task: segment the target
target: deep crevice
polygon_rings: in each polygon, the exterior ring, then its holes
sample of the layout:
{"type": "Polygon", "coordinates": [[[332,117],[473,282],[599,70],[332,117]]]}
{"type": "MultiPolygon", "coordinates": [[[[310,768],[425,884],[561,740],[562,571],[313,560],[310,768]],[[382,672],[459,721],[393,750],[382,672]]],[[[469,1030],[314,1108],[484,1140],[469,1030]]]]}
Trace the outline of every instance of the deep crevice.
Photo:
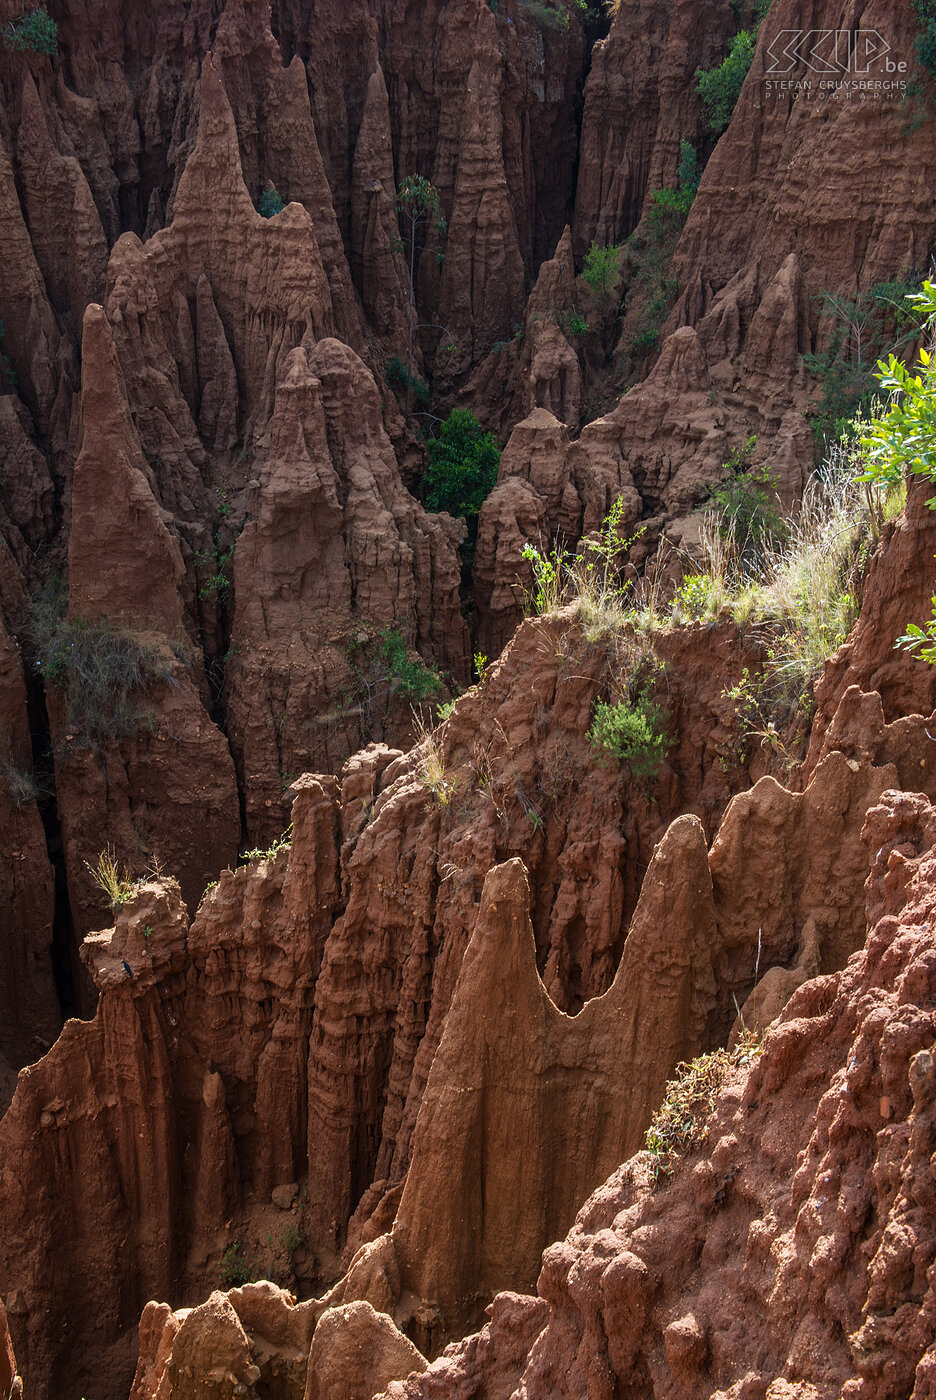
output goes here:
{"type": "Polygon", "coordinates": [[[66,868],[52,761],[51,733],[46,706],[44,688],[37,677],[27,676],[28,706],[34,771],[39,782],[40,789],[37,804],[44,831],[47,852],[54,876],[54,903],[50,960],[56,993],[63,1021],[78,1014],[75,972],[76,949],[73,923],[68,895],[66,868]]]}

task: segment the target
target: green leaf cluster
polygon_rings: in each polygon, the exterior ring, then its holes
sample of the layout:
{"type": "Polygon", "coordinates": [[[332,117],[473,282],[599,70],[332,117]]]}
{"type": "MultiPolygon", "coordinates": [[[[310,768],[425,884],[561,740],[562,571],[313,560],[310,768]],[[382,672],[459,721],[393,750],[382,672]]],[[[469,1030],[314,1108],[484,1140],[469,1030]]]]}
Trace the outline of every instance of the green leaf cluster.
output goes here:
{"type": "MultiPolygon", "coordinates": [[[[878,486],[888,486],[900,480],[905,471],[936,480],[936,357],[930,349],[920,349],[916,365],[909,369],[892,353],[878,364],[877,379],[882,389],[890,395],[890,405],[886,411],[868,424],[861,440],[867,459],[867,470],[860,479],[878,486]]],[[[910,299],[925,317],[930,327],[936,324],[936,283],[926,280],[920,292],[910,299]]],[[[936,505],[936,497],[928,503],[936,505]]]]}
{"type": "Polygon", "coordinates": [[[280,194],[273,185],[269,184],[260,196],[257,206],[258,213],[264,218],[269,219],[280,213],[284,209],[285,204],[280,194]]]}
{"type": "Polygon", "coordinates": [[[473,413],[464,409],[453,409],[434,438],[427,443],[429,463],[423,482],[424,496],[427,507],[433,511],[443,511],[470,521],[476,518],[483,502],[496,484],[500,458],[500,450],[492,433],[484,431],[473,413]]]}
{"type": "Polygon", "coordinates": [[[698,81],[696,89],[702,99],[706,125],[713,134],[720,134],[727,126],[754,58],[757,30],[740,30],[731,41],[728,54],[722,62],[709,70],[698,70],[696,74],[698,81]]]}
{"type": "Polygon", "coordinates": [[[583,279],[594,293],[603,294],[611,290],[618,272],[621,250],[619,245],[610,245],[606,247],[599,247],[593,240],[585,256],[582,273],[583,279]]]}
{"type": "Polygon", "coordinates": [[[429,699],[443,691],[443,683],[440,674],[431,668],[419,657],[411,659],[404,637],[395,629],[385,629],[378,635],[379,655],[388,668],[394,690],[405,698],[418,702],[429,699]]]}
{"type": "Polygon", "coordinates": [[[613,704],[597,701],[594,709],[592,722],[586,737],[593,746],[614,757],[618,762],[627,766],[637,780],[654,780],[658,775],[664,756],[671,743],[666,731],[668,713],[643,692],[633,703],[623,700],[613,704]]]}
{"type": "Polygon", "coordinates": [[[33,11],[7,23],[2,30],[3,43],[6,48],[15,52],[35,52],[54,58],[58,53],[58,26],[48,13],[45,5],[40,5],[33,11]]]}

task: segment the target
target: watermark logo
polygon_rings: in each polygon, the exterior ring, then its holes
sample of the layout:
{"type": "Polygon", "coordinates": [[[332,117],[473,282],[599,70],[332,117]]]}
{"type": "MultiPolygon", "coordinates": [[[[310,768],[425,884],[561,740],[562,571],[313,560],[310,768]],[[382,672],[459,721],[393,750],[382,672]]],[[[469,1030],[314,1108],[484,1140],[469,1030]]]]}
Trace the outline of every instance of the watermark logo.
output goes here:
{"type": "Polygon", "coordinates": [[[765,78],[768,94],[792,93],[805,97],[855,97],[865,100],[902,98],[906,87],[907,62],[896,55],[887,39],[876,30],[816,30],[782,30],[771,39],[766,51],[767,64],[765,78]]]}

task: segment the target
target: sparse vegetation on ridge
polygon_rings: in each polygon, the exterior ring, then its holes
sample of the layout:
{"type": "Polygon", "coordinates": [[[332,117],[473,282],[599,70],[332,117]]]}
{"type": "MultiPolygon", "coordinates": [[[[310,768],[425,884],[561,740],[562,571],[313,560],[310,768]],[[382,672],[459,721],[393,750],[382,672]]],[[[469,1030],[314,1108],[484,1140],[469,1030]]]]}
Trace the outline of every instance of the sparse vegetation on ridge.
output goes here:
{"type": "Polygon", "coordinates": [[[673,1078],[667,1084],[664,1099],[646,1132],[645,1147],[650,1157],[649,1170],[653,1182],[672,1174],[679,1159],[704,1145],[708,1132],[708,1121],[719,1094],[730,1073],[737,1068],[749,1066],[759,1056],[762,1046],[755,1032],[744,1031],[732,1049],[719,1049],[677,1065],[673,1078]]]}
{"type": "Polygon", "coordinates": [[[116,913],[128,902],[135,892],[138,882],[126,865],[120,866],[114,849],[109,845],[99,856],[94,865],[86,862],[86,867],[94,884],[106,897],[108,906],[112,912],[116,913]]]}
{"type": "Polygon", "coordinates": [[[262,860],[272,860],[283,851],[291,849],[293,827],[291,822],[282,835],[274,840],[268,848],[254,848],[244,851],[241,856],[241,862],[246,863],[262,860]]]}
{"type": "Polygon", "coordinates": [[[65,615],[66,595],[62,580],[55,580],[40,592],[32,610],[31,641],[37,667],[45,683],[63,692],[67,706],[67,723],[72,739],[94,746],[131,737],[151,725],[151,713],[145,702],[145,693],[153,684],[177,685],[172,665],[157,646],[136,632],[114,625],[107,618],[93,619],[65,615]]]}

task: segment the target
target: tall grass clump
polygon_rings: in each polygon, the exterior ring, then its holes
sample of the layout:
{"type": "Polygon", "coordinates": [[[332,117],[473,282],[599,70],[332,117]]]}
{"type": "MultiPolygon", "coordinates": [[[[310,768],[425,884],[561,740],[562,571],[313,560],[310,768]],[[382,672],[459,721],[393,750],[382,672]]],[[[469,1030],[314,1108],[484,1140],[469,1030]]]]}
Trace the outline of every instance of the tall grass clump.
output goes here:
{"type": "Polygon", "coordinates": [[[760,735],[790,759],[806,738],[814,707],[813,688],[827,659],[841,646],[858,617],[868,559],[884,520],[901,508],[903,498],[899,486],[884,494],[867,491],[858,481],[862,468],[861,449],[855,441],[842,439],[828,450],[822,466],[806,487],[798,515],[784,522],[782,531],[760,530],[756,550],[751,551],[748,525],[721,506],[707,511],[700,532],[700,559],[697,571],[688,575],[676,591],[671,612],[673,622],[704,621],[730,617],[763,641],[766,662],[758,678],[746,675],[728,694],[735,700],[749,735],[760,735]]]}
{"type": "Polygon", "coordinates": [[[37,668],[46,684],[61,691],[67,704],[67,726],[75,738],[91,746],[131,737],[151,725],[151,714],[145,702],[145,692],[156,683],[178,684],[171,665],[157,647],[136,633],[113,624],[106,618],[67,617],[65,587],[58,579],[43,589],[34,603],[31,624],[31,643],[37,668]]]}
{"type": "Polygon", "coordinates": [[[597,642],[620,630],[629,620],[629,583],[622,581],[622,570],[628,553],[644,532],[644,526],[629,534],[625,534],[623,498],[617,497],[597,532],[584,538],[575,554],[567,551],[559,544],[548,552],[531,544],[524,546],[521,556],[531,564],[533,584],[525,599],[527,613],[546,614],[574,601],[586,641],[597,642]]]}

